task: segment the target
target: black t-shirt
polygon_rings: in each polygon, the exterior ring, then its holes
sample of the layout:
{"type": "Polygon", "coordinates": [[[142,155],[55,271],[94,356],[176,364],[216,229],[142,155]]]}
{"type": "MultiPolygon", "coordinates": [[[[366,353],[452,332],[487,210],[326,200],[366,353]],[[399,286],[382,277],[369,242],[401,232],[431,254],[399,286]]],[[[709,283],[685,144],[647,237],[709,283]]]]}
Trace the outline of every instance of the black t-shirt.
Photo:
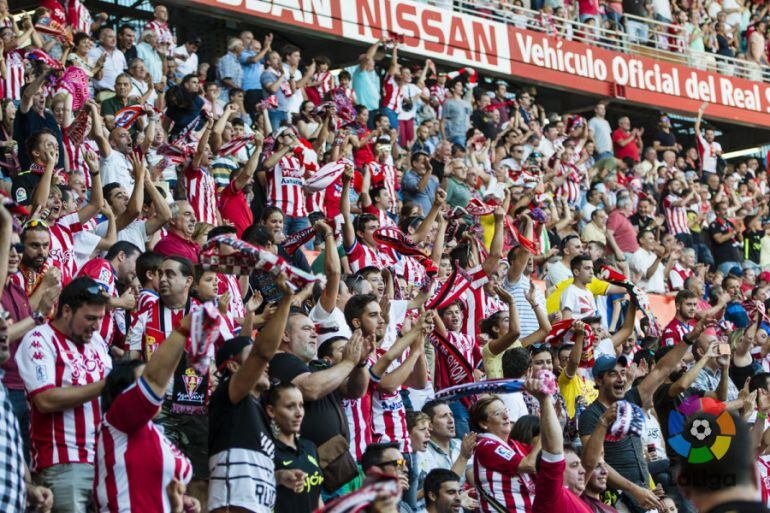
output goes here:
{"type": "Polygon", "coordinates": [[[292,490],[279,485],[277,489],[277,494],[275,508],[275,513],[309,513],[317,509],[323,481],[323,474],[318,461],[317,447],[310,441],[300,437],[296,442],[297,450],[276,439],[276,448],[274,461],[276,470],[285,469],[300,469],[306,474],[305,485],[301,493],[296,493],[292,490]]]}
{"type": "MultiPolygon", "coordinates": [[[[653,141],[659,141],[661,146],[666,147],[673,147],[676,143],[676,139],[675,135],[671,132],[667,133],[661,130],[659,130],[654,134],[653,141]]],[[[666,150],[658,151],[658,158],[662,158],[663,154],[666,150]]]]}
{"type": "Polygon", "coordinates": [[[487,139],[494,139],[499,131],[494,122],[491,113],[476,109],[471,116],[471,122],[474,127],[482,131],[482,132],[487,139]]]}
{"type": "MultiPolygon", "coordinates": [[[[338,391],[335,391],[315,401],[304,401],[305,414],[301,428],[301,436],[310,440],[318,447],[336,435],[345,433],[347,428],[342,426],[341,405],[341,397],[338,391]]],[[[302,374],[315,371],[296,356],[289,353],[278,353],[271,360],[269,366],[269,373],[271,380],[276,379],[283,383],[290,383],[293,379],[302,374]]]]}
{"type": "MultiPolygon", "coordinates": [[[[673,398],[669,397],[669,391],[672,385],[671,383],[664,383],[656,389],[653,395],[653,404],[660,426],[663,439],[668,441],[668,420],[670,413],[676,409],[685,400],[692,396],[697,396],[702,397],[705,392],[701,390],[691,388],[686,390],[681,394],[673,398]]],[[[677,453],[667,445],[666,451],[670,459],[673,463],[677,458],[677,453]]]]}
{"type": "MultiPolygon", "coordinates": [[[[643,487],[647,487],[649,475],[646,461],[643,456],[644,452],[640,436],[631,435],[617,442],[604,441],[605,462],[627,479],[643,487]]],[[[581,437],[592,434],[607,408],[596,400],[585,409],[578,419],[579,433],[581,437]]],[[[627,391],[624,400],[642,407],[642,400],[636,387],[627,391]]]]}
{"type": "Polygon", "coordinates": [[[64,159],[65,151],[63,145],[61,130],[51,112],[47,110],[44,111],[44,116],[40,116],[35,110],[31,109],[27,113],[23,113],[19,109],[14,120],[14,138],[17,142],[18,146],[18,153],[20,165],[20,169],[24,170],[29,169],[32,162],[31,157],[28,153],[26,147],[26,141],[33,134],[45,128],[51,130],[55,136],[57,140],[59,148],[59,159],[55,167],[58,168],[64,168],[64,159]]]}
{"type": "Polygon", "coordinates": [[[211,486],[215,487],[224,485],[235,480],[248,479],[255,490],[254,497],[258,501],[256,513],[264,513],[271,511],[274,506],[276,492],[273,461],[275,453],[275,445],[266,415],[257,397],[249,394],[236,405],[231,402],[229,396],[229,378],[225,378],[211,396],[209,404],[209,447],[210,463],[215,462],[210,475],[211,486]]]}
{"type": "Polygon", "coordinates": [[[648,230],[653,230],[655,218],[651,216],[642,216],[637,213],[633,213],[629,218],[629,220],[634,227],[637,228],[637,232],[648,230]]]}
{"type": "Polygon", "coordinates": [[[722,243],[717,242],[714,235],[719,234],[726,234],[736,231],[735,227],[731,221],[718,217],[709,225],[709,232],[711,236],[712,246],[712,253],[717,265],[726,262],[740,262],[740,254],[734,238],[728,240],[722,243]]]}
{"type": "Polygon", "coordinates": [[[444,162],[439,161],[435,159],[431,158],[430,162],[432,169],[432,174],[437,177],[439,181],[443,180],[444,174],[444,169],[445,165],[444,162]]]}
{"type": "Polygon", "coordinates": [[[768,509],[760,502],[754,501],[730,501],[714,507],[703,513],[767,513],[768,509]]]}
{"type": "Polygon", "coordinates": [[[744,238],[744,257],[749,260],[753,261],[754,263],[759,264],[760,260],[761,246],[761,241],[765,234],[763,230],[759,230],[753,231],[749,230],[745,230],[743,234],[744,238]]]}
{"type": "Polygon", "coordinates": [[[12,178],[12,197],[18,204],[27,206],[31,204],[31,200],[33,193],[40,181],[42,175],[41,175],[28,170],[20,173],[16,176],[12,178]]]}

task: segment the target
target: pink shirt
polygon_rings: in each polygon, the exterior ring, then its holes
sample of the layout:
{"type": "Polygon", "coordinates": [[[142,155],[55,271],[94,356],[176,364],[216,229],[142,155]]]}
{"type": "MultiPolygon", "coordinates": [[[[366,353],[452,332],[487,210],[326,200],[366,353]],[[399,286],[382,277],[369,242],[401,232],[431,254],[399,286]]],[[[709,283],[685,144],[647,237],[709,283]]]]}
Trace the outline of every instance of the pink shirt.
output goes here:
{"type": "Polygon", "coordinates": [[[614,209],[608,217],[607,226],[608,230],[612,230],[614,238],[620,250],[626,253],[634,253],[639,247],[636,230],[630,221],[619,209],[614,209]]]}
{"type": "Polygon", "coordinates": [[[154,251],[164,256],[180,256],[188,259],[195,264],[199,262],[198,256],[200,249],[198,245],[192,241],[183,238],[169,229],[167,236],[161,239],[155,246],[154,251]]]}

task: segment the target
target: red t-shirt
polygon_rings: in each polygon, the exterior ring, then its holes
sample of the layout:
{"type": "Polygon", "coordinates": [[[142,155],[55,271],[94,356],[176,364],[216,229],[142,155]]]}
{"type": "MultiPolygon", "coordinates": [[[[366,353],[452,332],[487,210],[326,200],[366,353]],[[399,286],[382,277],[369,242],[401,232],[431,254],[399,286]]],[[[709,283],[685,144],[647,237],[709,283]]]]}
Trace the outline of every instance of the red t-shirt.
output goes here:
{"type": "Polygon", "coordinates": [[[637,239],[637,233],[634,227],[626,216],[620,211],[616,209],[611,212],[608,218],[607,224],[607,228],[613,231],[613,235],[617,244],[621,251],[628,253],[633,253],[640,248],[637,239]]]}
{"type": "Polygon", "coordinates": [[[563,473],[566,467],[566,462],[562,453],[560,461],[550,462],[543,458],[536,476],[535,485],[535,495],[532,513],[550,513],[554,512],[565,513],[592,513],[592,509],[576,495],[571,491],[563,486],[563,473]]]}
{"type": "Polygon", "coordinates": [[[662,347],[674,346],[682,342],[685,335],[689,333],[697,323],[696,319],[691,319],[687,322],[683,322],[674,317],[665,328],[660,339],[662,347]]]}
{"type": "Polygon", "coordinates": [[[154,251],[163,256],[180,256],[188,259],[192,262],[197,264],[199,261],[198,255],[200,251],[200,247],[192,241],[183,238],[174,232],[169,230],[166,237],[162,238],[155,246],[154,251]]]}
{"type": "Polygon", "coordinates": [[[640,150],[637,144],[636,139],[632,139],[629,143],[624,146],[621,146],[620,141],[628,138],[631,134],[630,132],[626,131],[621,128],[617,128],[612,134],[612,138],[614,149],[615,157],[622,160],[627,157],[631,158],[635,162],[640,162],[640,150]]]}
{"type": "Polygon", "coordinates": [[[253,223],[253,214],[246,200],[243,190],[238,190],[235,185],[235,181],[231,181],[229,185],[222,190],[220,194],[219,203],[220,214],[223,219],[231,222],[236,228],[238,237],[241,237],[242,232],[253,223]]]}

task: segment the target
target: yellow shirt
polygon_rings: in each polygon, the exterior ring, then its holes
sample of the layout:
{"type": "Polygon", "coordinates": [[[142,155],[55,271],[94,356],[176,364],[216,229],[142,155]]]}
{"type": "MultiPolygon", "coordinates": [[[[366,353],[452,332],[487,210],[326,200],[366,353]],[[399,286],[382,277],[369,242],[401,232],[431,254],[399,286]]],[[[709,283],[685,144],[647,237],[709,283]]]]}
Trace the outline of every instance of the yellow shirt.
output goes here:
{"type": "MultiPolygon", "coordinates": [[[[504,351],[498,355],[493,355],[489,349],[489,344],[487,343],[482,347],[481,351],[487,380],[499,379],[503,379],[502,362],[502,358],[505,351],[504,351]]],[[[517,340],[509,348],[522,347],[521,343],[517,340]]]]}
{"type": "Polygon", "coordinates": [[[589,223],[585,225],[585,226],[581,234],[581,238],[584,243],[587,243],[593,241],[600,242],[606,246],[607,242],[606,233],[600,228],[593,223],[589,223]]]}
{"type": "MultiPolygon", "coordinates": [[[[546,303],[547,313],[550,315],[560,310],[560,305],[561,297],[566,288],[573,283],[574,278],[570,278],[559,283],[551,294],[547,298],[546,303]]],[[[590,283],[585,287],[595,296],[604,295],[611,284],[607,282],[594,277],[590,283]]]]}
{"type": "Polygon", "coordinates": [[[598,391],[595,387],[593,381],[587,380],[577,373],[569,380],[563,370],[558,379],[559,390],[564,398],[568,416],[571,419],[575,417],[576,409],[576,401],[577,397],[581,396],[585,399],[586,406],[594,402],[598,396],[598,391]]]}

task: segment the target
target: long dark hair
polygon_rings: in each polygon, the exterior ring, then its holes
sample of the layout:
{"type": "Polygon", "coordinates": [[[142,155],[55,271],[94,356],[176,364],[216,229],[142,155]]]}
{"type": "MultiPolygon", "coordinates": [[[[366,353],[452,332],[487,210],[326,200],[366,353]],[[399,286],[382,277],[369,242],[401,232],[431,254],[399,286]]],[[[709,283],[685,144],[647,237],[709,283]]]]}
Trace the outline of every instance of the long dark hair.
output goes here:
{"type": "Polygon", "coordinates": [[[101,393],[101,408],[104,413],[108,412],[113,401],[126,389],[136,382],[135,369],[145,363],[140,360],[128,360],[116,362],[106,379],[104,387],[101,393]]]}

